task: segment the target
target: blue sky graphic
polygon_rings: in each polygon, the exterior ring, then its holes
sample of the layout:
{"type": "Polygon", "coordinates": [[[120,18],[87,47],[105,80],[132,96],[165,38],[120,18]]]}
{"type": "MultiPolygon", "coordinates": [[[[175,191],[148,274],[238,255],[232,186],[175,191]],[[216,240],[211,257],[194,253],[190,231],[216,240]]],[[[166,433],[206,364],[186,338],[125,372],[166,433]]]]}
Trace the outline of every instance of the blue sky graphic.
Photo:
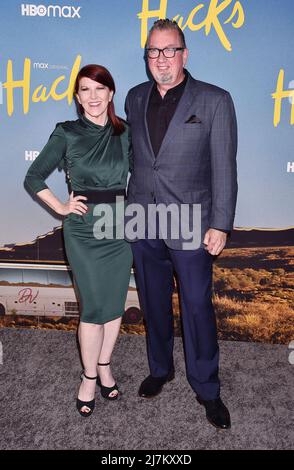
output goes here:
{"type": "MultiPolygon", "coordinates": [[[[274,103],[271,95],[275,90],[279,69],[285,69],[285,88],[289,88],[289,82],[294,79],[294,39],[293,30],[294,2],[290,0],[260,0],[256,1],[240,0],[245,12],[245,25],[239,29],[234,29],[230,23],[222,26],[232,45],[232,52],[228,52],[222,45],[214,29],[206,37],[204,29],[193,32],[186,28],[185,33],[190,54],[187,68],[194,77],[217,85],[229,90],[233,97],[237,113],[239,133],[238,170],[239,190],[235,227],[285,228],[294,225],[292,204],[294,199],[293,183],[294,173],[287,173],[287,162],[294,162],[293,127],[290,123],[291,104],[285,99],[282,104],[281,122],[277,128],[273,126],[274,103]]],[[[31,94],[41,84],[50,88],[54,80],[62,74],[66,76],[65,84],[58,87],[60,93],[65,90],[74,61],[80,53],[83,65],[90,63],[100,63],[109,68],[115,79],[117,90],[115,101],[118,114],[124,116],[124,99],[129,88],[147,79],[143,57],[143,51],[140,46],[141,23],[137,15],[142,10],[142,0],[103,0],[58,1],[53,4],[80,7],[80,19],[59,18],[21,15],[21,1],[11,0],[0,4],[0,82],[6,82],[7,60],[12,59],[14,80],[22,79],[24,59],[30,58],[32,64],[36,62],[64,66],[68,69],[31,69],[31,94]]],[[[74,103],[70,107],[66,100],[54,101],[50,98],[46,103],[30,103],[29,112],[25,115],[22,108],[22,93],[19,89],[14,91],[14,113],[9,118],[6,107],[6,89],[0,105],[0,131],[1,139],[0,174],[1,220],[0,245],[28,241],[60,224],[60,220],[54,217],[33,201],[23,188],[23,180],[30,162],[25,160],[25,150],[41,150],[57,122],[76,118],[74,103]]],[[[186,17],[199,2],[206,5],[199,17],[199,21],[205,17],[210,1],[184,0],[168,0],[167,15],[171,18],[177,14],[186,17]]],[[[56,171],[47,180],[49,186],[59,197],[65,200],[67,196],[63,174],[56,171]]],[[[224,21],[232,10],[235,0],[219,18],[224,21]]],[[[150,8],[158,8],[161,0],[149,0],[150,8]]],[[[46,6],[54,2],[41,1],[46,6]]]]}

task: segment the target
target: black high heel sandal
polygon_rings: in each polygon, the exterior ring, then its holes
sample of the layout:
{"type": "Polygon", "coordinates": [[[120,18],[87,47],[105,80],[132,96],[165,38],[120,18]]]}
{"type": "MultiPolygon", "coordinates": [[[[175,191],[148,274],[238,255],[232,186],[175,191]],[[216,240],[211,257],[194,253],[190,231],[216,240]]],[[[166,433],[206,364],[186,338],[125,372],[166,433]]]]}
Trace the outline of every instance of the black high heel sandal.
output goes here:
{"type": "MultiPolygon", "coordinates": [[[[76,402],[77,408],[81,416],[86,417],[90,416],[93,412],[95,405],[95,397],[93,400],[85,402],[86,401],[81,401],[78,397],[76,402]],[[89,408],[90,411],[82,411],[82,408],[85,407],[89,408]]],[[[83,376],[84,377],[89,380],[97,380],[99,376],[91,377],[86,376],[84,372],[81,375],[81,380],[83,380],[83,376]]]]}
{"type": "MultiPolygon", "coordinates": [[[[97,376],[96,384],[100,387],[102,397],[111,401],[116,400],[120,394],[118,387],[116,383],[111,387],[107,387],[102,385],[101,381],[99,376],[97,376]],[[112,391],[117,390],[118,393],[117,394],[113,396],[109,396],[112,391]]],[[[110,362],[106,363],[98,363],[98,366],[106,366],[110,365],[110,362]]]]}

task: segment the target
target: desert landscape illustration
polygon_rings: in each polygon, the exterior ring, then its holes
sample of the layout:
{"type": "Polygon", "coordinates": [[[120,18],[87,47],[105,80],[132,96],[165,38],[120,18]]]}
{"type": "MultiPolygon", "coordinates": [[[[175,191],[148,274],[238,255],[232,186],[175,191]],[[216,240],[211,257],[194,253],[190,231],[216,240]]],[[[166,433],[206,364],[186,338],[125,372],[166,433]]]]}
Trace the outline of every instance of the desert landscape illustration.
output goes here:
{"type": "MultiPolygon", "coordinates": [[[[213,302],[215,307],[218,326],[219,339],[228,340],[247,341],[288,344],[294,337],[294,228],[284,230],[234,229],[227,246],[214,262],[213,302]]],[[[58,227],[51,232],[36,239],[28,244],[12,244],[0,248],[0,263],[31,262],[61,264],[65,263],[63,252],[61,228],[58,227]]],[[[42,328],[68,330],[76,330],[79,321],[78,316],[34,315],[19,315],[16,310],[6,314],[0,310],[0,326],[28,328],[42,328]]],[[[134,286],[130,284],[126,311],[121,328],[121,334],[145,334],[143,316],[134,298],[137,294],[134,286]]],[[[173,296],[175,335],[181,335],[181,318],[179,298],[175,281],[175,290],[173,296]]],[[[2,279],[0,283],[0,287],[13,284],[2,279]]]]}

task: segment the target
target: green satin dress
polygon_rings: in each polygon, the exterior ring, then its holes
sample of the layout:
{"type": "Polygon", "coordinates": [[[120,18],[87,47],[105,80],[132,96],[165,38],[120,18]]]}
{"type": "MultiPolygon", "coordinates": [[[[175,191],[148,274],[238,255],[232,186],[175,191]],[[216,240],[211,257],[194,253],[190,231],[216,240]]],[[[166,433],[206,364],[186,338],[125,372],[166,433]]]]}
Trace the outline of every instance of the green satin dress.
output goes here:
{"type": "MultiPolygon", "coordinates": [[[[70,214],[63,219],[63,230],[66,253],[78,288],[78,295],[81,306],[81,321],[89,323],[102,324],[117,318],[123,315],[129,282],[132,263],[132,255],[130,246],[122,237],[122,216],[125,202],[109,204],[113,208],[114,217],[106,217],[100,205],[85,203],[89,209],[86,215],[70,214]],[[104,216],[105,225],[101,229],[107,231],[107,236],[101,237],[100,223],[97,231],[97,222],[104,216]],[[114,232],[114,237],[109,239],[110,232],[114,232]]],[[[57,167],[65,169],[73,191],[126,189],[127,177],[131,162],[130,128],[125,123],[125,131],[119,136],[112,136],[113,129],[110,121],[103,127],[93,123],[84,116],[77,120],[57,124],[46,145],[28,170],[25,180],[25,186],[31,193],[36,193],[48,187],[44,181],[57,167]]]]}

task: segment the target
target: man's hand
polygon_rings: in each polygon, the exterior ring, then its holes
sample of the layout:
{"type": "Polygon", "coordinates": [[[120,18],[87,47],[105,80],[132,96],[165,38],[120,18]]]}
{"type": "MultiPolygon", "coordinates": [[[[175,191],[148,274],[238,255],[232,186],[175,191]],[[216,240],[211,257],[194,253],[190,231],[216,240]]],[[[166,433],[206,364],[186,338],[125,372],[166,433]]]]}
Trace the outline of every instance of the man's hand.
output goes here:
{"type": "Polygon", "coordinates": [[[204,244],[206,245],[205,249],[212,255],[219,255],[225,246],[227,238],[227,234],[221,231],[216,229],[210,228],[206,233],[204,239],[204,244]]]}

